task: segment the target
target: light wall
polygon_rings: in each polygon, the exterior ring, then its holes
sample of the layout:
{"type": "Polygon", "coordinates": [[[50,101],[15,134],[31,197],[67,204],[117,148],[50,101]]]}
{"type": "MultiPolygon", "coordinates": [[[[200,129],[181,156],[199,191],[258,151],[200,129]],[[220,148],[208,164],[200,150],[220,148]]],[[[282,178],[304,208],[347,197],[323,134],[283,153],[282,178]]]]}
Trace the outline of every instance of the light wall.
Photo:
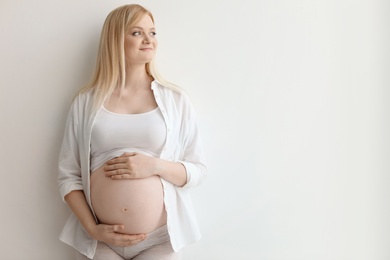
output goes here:
{"type": "MultiPolygon", "coordinates": [[[[184,249],[184,260],[231,260],[236,259],[307,260],[390,260],[390,175],[390,117],[389,94],[390,72],[389,2],[384,0],[305,0],[189,1],[167,0],[163,1],[139,1],[155,14],[159,43],[158,65],[164,77],[182,86],[189,94],[197,110],[209,165],[209,177],[203,186],[192,192],[203,237],[201,241],[184,249]]],[[[89,78],[93,70],[101,26],[108,12],[128,1],[109,1],[1,0],[0,5],[0,105],[1,116],[0,153],[2,179],[0,183],[1,211],[1,259],[49,259],[66,260],[73,259],[73,250],[58,240],[58,235],[69,213],[66,205],[61,202],[56,181],[57,173],[56,166],[66,115],[73,96],[89,78]]]]}

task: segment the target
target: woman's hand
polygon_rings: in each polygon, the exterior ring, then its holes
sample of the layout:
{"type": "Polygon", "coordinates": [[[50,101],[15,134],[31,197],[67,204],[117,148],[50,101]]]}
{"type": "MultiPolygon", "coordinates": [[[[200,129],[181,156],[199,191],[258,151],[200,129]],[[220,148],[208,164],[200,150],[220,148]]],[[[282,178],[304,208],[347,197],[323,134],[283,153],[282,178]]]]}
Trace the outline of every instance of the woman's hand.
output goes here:
{"type": "Polygon", "coordinates": [[[138,179],[150,177],[157,174],[158,170],[158,165],[159,159],[141,154],[137,153],[125,153],[120,156],[110,160],[106,164],[104,170],[107,176],[113,179],[138,179]]]}
{"type": "Polygon", "coordinates": [[[121,232],[120,231],[124,229],[124,225],[112,225],[98,224],[92,235],[93,238],[97,240],[111,245],[125,247],[134,245],[142,241],[146,238],[146,234],[133,234],[135,235],[119,233],[121,232]]]}

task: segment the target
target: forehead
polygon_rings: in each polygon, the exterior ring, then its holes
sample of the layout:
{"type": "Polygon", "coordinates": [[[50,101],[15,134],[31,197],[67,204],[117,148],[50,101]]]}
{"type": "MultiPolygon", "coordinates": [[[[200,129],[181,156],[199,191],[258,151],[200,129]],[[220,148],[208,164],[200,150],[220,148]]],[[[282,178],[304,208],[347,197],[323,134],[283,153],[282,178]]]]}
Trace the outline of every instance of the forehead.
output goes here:
{"type": "Polygon", "coordinates": [[[148,14],[145,14],[141,16],[135,23],[130,26],[130,28],[138,27],[147,29],[150,28],[154,28],[154,23],[152,19],[148,14]]]}

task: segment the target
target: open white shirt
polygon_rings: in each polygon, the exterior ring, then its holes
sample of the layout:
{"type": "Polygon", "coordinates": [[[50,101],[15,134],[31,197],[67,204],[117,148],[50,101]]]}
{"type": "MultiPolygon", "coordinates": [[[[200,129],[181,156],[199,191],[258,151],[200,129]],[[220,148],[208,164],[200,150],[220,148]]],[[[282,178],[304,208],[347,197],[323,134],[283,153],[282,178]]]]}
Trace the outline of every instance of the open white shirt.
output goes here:
{"type": "MultiPolygon", "coordinates": [[[[186,167],[187,182],[183,187],[179,187],[163,179],[164,201],[167,214],[167,225],[173,249],[177,251],[188,244],[200,239],[200,233],[189,193],[189,189],[200,185],[206,177],[207,170],[205,164],[194,110],[186,95],[180,92],[174,91],[162,85],[154,80],[151,85],[155,99],[162,113],[166,126],[167,135],[165,145],[161,153],[160,158],[165,160],[182,163],[186,167]]],[[[78,95],[74,100],[68,115],[59,161],[59,172],[58,179],[60,192],[62,199],[73,190],[83,190],[88,204],[94,214],[91,204],[90,191],[90,150],[91,132],[97,110],[93,108],[92,91],[78,95]]],[[[90,237],[74,214],[70,215],[60,235],[60,240],[73,247],[81,253],[92,259],[96,250],[97,241],[90,237]]]]}

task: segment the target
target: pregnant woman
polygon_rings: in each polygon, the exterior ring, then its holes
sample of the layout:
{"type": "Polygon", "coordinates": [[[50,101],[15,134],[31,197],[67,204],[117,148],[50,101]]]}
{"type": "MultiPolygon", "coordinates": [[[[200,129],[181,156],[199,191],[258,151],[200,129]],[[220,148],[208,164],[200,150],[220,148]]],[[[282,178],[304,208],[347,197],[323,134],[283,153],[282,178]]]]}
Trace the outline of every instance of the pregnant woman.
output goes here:
{"type": "Polygon", "coordinates": [[[179,259],[179,249],[201,238],[189,194],[190,189],[201,184],[206,176],[206,171],[194,111],[187,97],[177,88],[159,78],[153,65],[153,60],[157,47],[156,30],[152,14],[140,5],[126,5],[113,10],[107,17],[102,30],[95,73],[90,82],[82,89],[73,102],[67,120],[59,162],[59,188],[63,199],[71,209],[72,213],[59,237],[62,241],[76,249],[77,259],[146,259],[150,260],[179,259]]]}

